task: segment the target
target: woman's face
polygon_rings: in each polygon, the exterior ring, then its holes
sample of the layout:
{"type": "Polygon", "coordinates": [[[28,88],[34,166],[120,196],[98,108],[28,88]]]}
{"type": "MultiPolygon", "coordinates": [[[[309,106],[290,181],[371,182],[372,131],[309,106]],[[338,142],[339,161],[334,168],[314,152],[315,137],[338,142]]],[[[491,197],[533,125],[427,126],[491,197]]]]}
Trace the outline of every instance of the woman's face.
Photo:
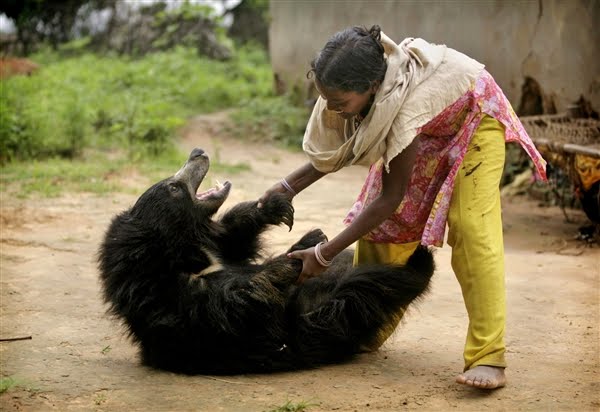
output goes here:
{"type": "Polygon", "coordinates": [[[378,86],[373,86],[365,92],[360,94],[353,91],[343,91],[322,86],[317,80],[315,82],[316,87],[322,98],[326,100],[328,110],[334,111],[344,119],[349,119],[358,114],[367,106],[372,96],[376,93],[378,86]]]}

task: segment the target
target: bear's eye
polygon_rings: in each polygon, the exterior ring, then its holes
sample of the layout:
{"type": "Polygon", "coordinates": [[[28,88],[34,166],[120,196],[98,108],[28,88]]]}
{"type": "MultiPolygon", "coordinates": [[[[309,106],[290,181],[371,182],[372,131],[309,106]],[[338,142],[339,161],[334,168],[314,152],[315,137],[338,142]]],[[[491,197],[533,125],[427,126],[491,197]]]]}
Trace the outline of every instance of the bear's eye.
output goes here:
{"type": "Polygon", "coordinates": [[[172,193],[176,193],[179,192],[180,188],[177,186],[172,184],[171,186],[170,184],[170,190],[172,193]]]}

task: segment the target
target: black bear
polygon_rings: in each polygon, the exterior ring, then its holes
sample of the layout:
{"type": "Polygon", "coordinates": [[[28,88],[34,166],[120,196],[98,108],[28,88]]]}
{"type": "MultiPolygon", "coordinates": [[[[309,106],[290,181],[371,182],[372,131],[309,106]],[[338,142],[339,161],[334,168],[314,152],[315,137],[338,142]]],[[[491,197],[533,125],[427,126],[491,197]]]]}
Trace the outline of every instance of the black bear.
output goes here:
{"type": "MultiPolygon", "coordinates": [[[[294,208],[283,196],[273,196],[259,209],[256,201],[237,204],[217,220],[212,218],[228,196],[232,184],[228,182],[202,193],[197,191],[209,168],[209,157],[200,149],[194,149],[183,167],[173,176],[155,184],[146,191],[130,209],[114,217],[106,233],[98,254],[101,283],[109,312],[121,320],[140,349],[143,363],[152,367],[188,374],[201,373],[226,374],[288,370],[342,361],[367,348],[383,329],[395,324],[399,313],[427,290],[434,268],[433,256],[427,248],[419,247],[405,266],[378,265],[353,267],[351,251],[340,254],[329,269],[320,276],[297,285],[302,263],[283,254],[260,261],[260,234],[270,225],[285,224],[292,228],[294,208]]],[[[304,249],[326,239],[321,230],[315,229],[306,234],[288,250],[304,249]]]]}

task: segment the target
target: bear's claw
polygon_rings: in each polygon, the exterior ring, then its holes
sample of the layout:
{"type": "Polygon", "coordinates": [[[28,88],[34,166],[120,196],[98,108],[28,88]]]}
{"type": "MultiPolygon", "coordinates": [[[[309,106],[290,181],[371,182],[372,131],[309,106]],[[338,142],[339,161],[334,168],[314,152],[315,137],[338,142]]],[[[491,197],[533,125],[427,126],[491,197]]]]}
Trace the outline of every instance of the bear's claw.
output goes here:
{"type": "Polygon", "coordinates": [[[275,225],[285,224],[291,232],[294,221],[294,208],[290,201],[285,196],[277,194],[273,194],[261,208],[261,212],[267,219],[267,223],[275,225]]]}

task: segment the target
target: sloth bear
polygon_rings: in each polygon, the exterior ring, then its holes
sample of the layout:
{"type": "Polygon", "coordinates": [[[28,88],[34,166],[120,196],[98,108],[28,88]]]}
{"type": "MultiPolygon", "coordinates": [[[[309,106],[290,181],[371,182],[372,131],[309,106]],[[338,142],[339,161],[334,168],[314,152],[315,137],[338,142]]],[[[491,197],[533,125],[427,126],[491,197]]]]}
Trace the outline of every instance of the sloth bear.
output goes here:
{"type": "MultiPolygon", "coordinates": [[[[380,332],[392,325],[404,309],[427,290],[434,268],[431,252],[427,248],[419,247],[405,266],[378,265],[353,267],[351,251],[340,254],[329,269],[322,275],[297,285],[302,263],[283,254],[260,262],[260,234],[270,225],[286,224],[291,230],[294,210],[290,202],[282,196],[273,196],[259,209],[256,201],[237,204],[216,221],[213,217],[228,195],[232,185],[228,182],[202,193],[197,191],[209,168],[209,157],[200,149],[194,149],[183,167],[173,176],[155,184],[144,193],[130,209],[114,217],[106,233],[98,254],[100,278],[108,313],[120,319],[140,349],[142,362],[151,367],[189,374],[207,373],[227,374],[289,370],[342,361],[368,348],[380,332]]],[[[289,251],[311,247],[327,238],[316,228],[303,236],[289,251]]]]}

